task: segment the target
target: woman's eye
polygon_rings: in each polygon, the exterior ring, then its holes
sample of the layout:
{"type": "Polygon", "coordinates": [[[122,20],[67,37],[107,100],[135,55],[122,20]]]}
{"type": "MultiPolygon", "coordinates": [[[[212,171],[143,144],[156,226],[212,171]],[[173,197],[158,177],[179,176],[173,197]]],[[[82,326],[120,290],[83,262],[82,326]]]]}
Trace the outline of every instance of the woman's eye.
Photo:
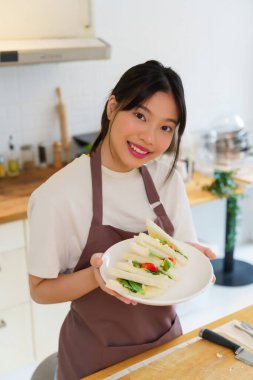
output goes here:
{"type": "Polygon", "coordinates": [[[145,118],[143,114],[139,112],[136,112],[135,115],[138,119],[145,121],[145,118]]]}
{"type": "Polygon", "coordinates": [[[161,125],[161,130],[165,132],[171,132],[173,129],[169,126],[163,125],[162,127],[161,125]]]}

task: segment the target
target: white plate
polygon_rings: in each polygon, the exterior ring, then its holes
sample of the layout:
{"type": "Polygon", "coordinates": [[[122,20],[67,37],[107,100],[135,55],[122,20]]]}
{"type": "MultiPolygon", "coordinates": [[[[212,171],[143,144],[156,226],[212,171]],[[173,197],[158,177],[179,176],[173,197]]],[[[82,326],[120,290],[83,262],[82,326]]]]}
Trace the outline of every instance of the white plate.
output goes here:
{"type": "MultiPolygon", "coordinates": [[[[202,253],[191,245],[182,242],[176,241],[177,245],[182,248],[189,258],[185,265],[179,265],[175,270],[175,274],[177,274],[178,280],[172,280],[173,283],[166,292],[159,296],[151,299],[145,299],[135,296],[126,296],[130,299],[138,302],[139,303],[150,305],[159,306],[173,305],[190,299],[205,291],[211,283],[213,276],[213,269],[209,259],[202,253]]],[[[116,262],[123,260],[123,254],[128,250],[133,239],[127,239],[115,244],[106,251],[103,256],[103,263],[100,269],[101,275],[105,282],[109,279],[108,272],[108,267],[115,267],[116,262]]]]}

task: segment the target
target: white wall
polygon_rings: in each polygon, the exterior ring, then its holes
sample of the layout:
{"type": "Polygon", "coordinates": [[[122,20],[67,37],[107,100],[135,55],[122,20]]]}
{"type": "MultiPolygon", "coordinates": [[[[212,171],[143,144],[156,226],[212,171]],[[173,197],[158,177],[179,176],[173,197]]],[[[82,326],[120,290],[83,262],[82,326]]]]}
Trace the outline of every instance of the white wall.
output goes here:
{"type": "Polygon", "coordinates": [[[226,113],[239,113],[249,125],[253,125],[252,103],[253,95],[253,2],[249,0],[130,0],[126,1],[112,0],[95,0],[96,34],[112,44],[112,58],[107,61],[93,61],[5,67],[0,67],[0,152],[5,152],[9,134],[14,134],[17,145],[45,140],[50,142],[59,137],[58,119],[55,107],[57,101],[55,93],[56,86],[61,86],[67,110],[71,134],[75,134],[98,129],[102,107],[108,93],[125,69],[135,64],[154,58],[175,69],[183,79],[188,107],[188,131],[208,128],[215,118],[226,113]]]}

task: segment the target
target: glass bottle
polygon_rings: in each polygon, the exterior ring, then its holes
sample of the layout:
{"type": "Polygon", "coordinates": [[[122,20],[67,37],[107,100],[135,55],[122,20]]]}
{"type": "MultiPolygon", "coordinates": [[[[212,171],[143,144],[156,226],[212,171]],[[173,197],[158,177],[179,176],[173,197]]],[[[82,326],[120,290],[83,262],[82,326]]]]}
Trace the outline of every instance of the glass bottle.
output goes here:
{"type": "Polygon", "coordinates": [[[4,155],[0,154],[0,178],[1,178],[5,177],[6,173],[5,164],[5,159],[4,155]]]}
{"type": "Polygon", "coordinates": [[[8,176],[15,176],[19,175],[19,165],[18,158],[14,147],[13,140],[12,142],[13,138],[14,137],[10,136],[9,141],[9,151],[7,165],[7,172],[8,176]]]}

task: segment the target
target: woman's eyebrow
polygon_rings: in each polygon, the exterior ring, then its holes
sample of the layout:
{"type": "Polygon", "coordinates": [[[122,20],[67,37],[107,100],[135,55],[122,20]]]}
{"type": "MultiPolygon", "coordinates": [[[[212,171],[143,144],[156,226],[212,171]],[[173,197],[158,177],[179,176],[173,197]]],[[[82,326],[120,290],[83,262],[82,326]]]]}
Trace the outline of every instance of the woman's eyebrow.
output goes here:
{"type": "MultiPolygon", "coordinates": [[[[147,112],[148,114],[152,114],[151,110],[147,107],[143,105],[140,105],[136,108],[140,108],[147,112]]],[[[175,125],[176,126],[178,125],[178,121],[172,118],[165,118],[164,121],[171,122],[173,122],[175,125]]]]}

